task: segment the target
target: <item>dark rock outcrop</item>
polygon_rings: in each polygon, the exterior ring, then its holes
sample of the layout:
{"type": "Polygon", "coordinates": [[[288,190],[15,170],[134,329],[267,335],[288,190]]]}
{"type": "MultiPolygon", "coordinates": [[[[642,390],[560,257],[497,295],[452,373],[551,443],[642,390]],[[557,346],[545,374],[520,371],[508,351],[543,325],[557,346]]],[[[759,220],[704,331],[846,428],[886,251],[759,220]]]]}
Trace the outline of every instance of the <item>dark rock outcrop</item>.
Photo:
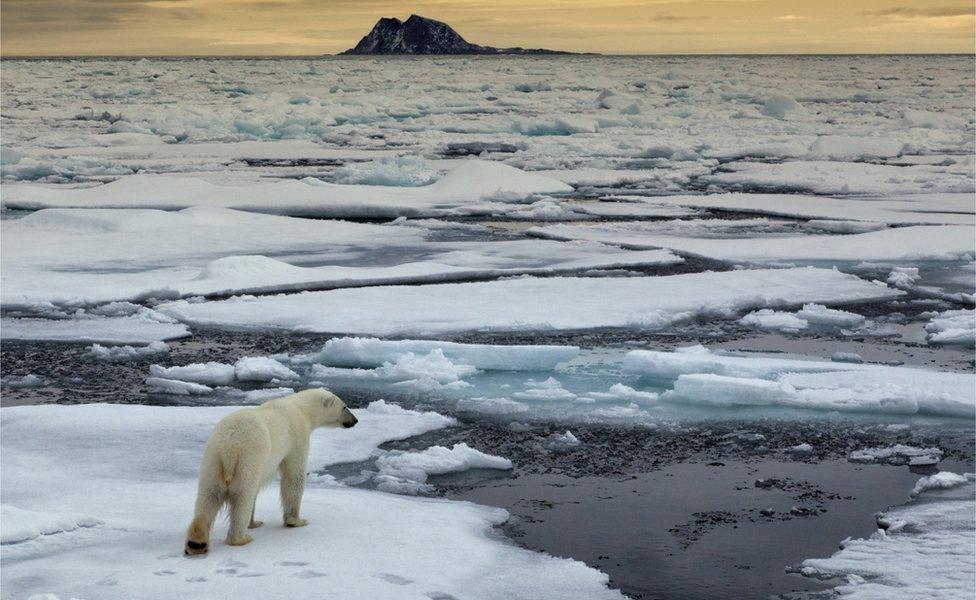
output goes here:
{"type": "Polygon", "coordinates": [[[505,48],[497,48],[469,43],[446,23],[412,14],[405,22],[395,18],[381,18],[367,35],[363,37],[355,47],[340,53],[346,55],[478,55],[503,54],[569,54],[569,53],[543,49],[505,48]]]}

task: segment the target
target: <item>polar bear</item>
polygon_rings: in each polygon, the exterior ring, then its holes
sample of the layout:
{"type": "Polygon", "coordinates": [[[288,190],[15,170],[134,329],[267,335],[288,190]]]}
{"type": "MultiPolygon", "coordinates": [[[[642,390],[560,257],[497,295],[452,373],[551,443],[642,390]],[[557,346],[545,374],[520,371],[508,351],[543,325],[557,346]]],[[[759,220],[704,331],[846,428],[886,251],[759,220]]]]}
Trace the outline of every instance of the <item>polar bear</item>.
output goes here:
{"type": "Polygon", "coordinates": [[[208,550],[211,527],[224,502],[229,506],[229,529],[226,540],[229,545],[245,545],[253,540],[245,530],[261,526],[262,522],[254,520],[254,507],[258,491],[270,481],[277,469],[281,479],[280,489],[284,523],[287,527],[302,527],[308,522],[298,516],[305,485],[310,433],[317,427],[353,427],[358,421],[341,399],[325,389],[311,389],[265,402],[260,406],[231,413],[218,422],[205,447],[199,479],[194,518],[187,531],[185,555],[205,554],[208,550]]]}

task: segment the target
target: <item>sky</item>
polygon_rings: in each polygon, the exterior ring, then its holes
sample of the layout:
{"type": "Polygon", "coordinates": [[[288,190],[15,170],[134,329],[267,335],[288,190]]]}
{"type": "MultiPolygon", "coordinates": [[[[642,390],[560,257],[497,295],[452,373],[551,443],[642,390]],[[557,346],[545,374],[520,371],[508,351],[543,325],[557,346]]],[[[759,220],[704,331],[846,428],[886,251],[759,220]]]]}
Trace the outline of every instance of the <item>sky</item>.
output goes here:
{"type": "Polygon", "coordinates": [[[973,0],[416,0],[407,3],[384,0],[1,0],[0,13],[0,51],[4,55],[308,55],[335,53],[353,46],[383,16],[404,18],[413,13],[447,22],[470,42],[503,47],[518,46],[616,54],[808,53],[973,53],[976,48],[976,24],[973,0]]]}

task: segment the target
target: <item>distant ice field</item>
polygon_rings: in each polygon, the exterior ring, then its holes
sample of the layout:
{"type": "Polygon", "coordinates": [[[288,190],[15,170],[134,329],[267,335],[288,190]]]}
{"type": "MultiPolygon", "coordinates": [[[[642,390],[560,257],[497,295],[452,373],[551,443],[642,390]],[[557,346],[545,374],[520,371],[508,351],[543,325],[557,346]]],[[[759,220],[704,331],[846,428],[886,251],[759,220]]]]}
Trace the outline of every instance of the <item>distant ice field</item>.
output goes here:
{"type": "MultiPolygon", "coordinates": [[[[721,420],[743,430],[722,438],[720,454],[748,443],[752,470],[775,452],[817,462],[833,444],[851,458],[930,469],[953,454],[950,437],[971,428],[976,402],[971,356],[976,343],[976,89],[972,56],[788,57],[522,57],[122,60],[4,60],[0,109],[0,335],[3,339],[2,584],[15,596],[102,598],[334,594],[352,598],[620,598],[601,566],[517,548],[490,532],[509,517],[504,510],[435,498],[443,476],[524,474],[525,449],[492,450],[478,431],[525,432],[549,466],[578,451],[608,452],[635,431],[674,432],[721,420]],[[179,555],[201,447],[214,422],[239,405],[253,405],[309,387],[327,387],[347,399],[361,421],[355,429],[314,434],[305,509],[314,524],[297,532],[266,525],[246,548],[227,548],[215,537],[210,560],[188,560],[179,555]],[[912,427],[932,426],[924,446],[859,447],[842,432],[779,441],[751,431],[752,423],[777,422],[801,432],[808,419],[907,436],[912,427]]],[[[887,512],[887,531],[843,543],[841,552],[798,565],[804,576],[845,578],[840,593],[860,598],[914,598],[928,590],[972,597],[972,477],[945,472],[918,479],[910,506],[887,512]]],[[[273,516],[276,500],[268,493],[257,503],[260,515],[273,516]]],[[[626,539],[627,553],[650,542],[626,539]]]]}

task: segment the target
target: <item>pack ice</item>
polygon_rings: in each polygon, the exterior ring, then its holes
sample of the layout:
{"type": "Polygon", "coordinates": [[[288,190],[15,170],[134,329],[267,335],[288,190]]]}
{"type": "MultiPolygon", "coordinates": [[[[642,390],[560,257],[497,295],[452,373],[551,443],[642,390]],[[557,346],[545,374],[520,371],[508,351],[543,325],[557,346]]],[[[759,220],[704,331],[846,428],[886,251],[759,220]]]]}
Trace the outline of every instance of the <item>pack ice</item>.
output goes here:
{"type": "Polygon", "coordinates": [[[693,346],[676,352],[632,351],[624,359],[623,371],[651,380],[672,382],[672,388],[660,396],[663,401],[706,405],[718,407],[773,406],[832,411],[875,412],[893,414],[926,414],[971,417],[976,413],[976,380],[968,373],[950,373],[913,368],[851,363],[746,356],[713,352],[701,346],[693,346]]]}
{"type": "Polygon", "coordinates": [[[654,278],[525,278],[488,282],[337,290],[326,292],[306,292],[287,296],[241,297],[205,303],[171,302],[158,309],[184,323],[242,327],[269,327],[289,330],[378,335],[434,334],[470,330],[491,331],[582,329],[605,327],[659,328],[698,315],[732,315],[750,308],[794,305],[809,302],[859,302],[896,297],[900,292],[831,270],[809,268],[696,273],[654,278]],[[615,298],[611,305],[606,298],[615,298]]]}

